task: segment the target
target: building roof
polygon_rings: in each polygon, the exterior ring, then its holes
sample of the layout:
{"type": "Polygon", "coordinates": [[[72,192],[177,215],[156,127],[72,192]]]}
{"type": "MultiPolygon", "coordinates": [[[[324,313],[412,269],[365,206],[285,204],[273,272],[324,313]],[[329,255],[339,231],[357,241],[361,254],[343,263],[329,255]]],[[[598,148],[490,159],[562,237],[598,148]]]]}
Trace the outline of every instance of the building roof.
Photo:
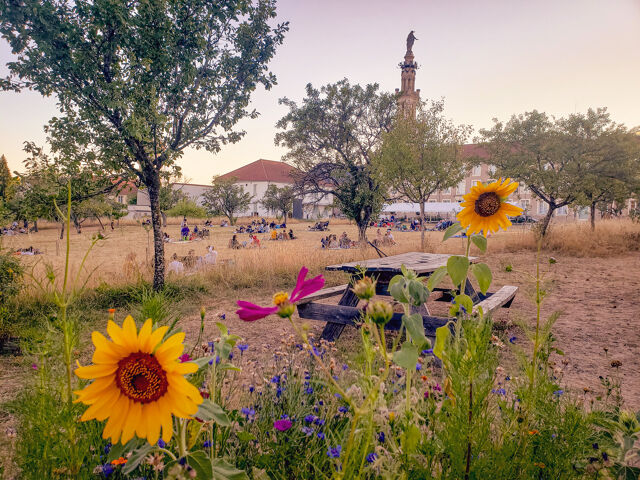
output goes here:
{"type": "Polygon", "coordinates": [[[281,183],[294,183],[292,173],[296,171],[295,167],[283,162],[260,159],[249,164],[232,171],[226,174],[222,175],[222,178],[230,178],[234,177],[241,181],[245,181],[281,183]]]}
{"type": "Polygon", "coordinates": [[[488,153],[485,148],[480,145],[476,144],[465,144],[462,148],[462,155],[465,157],[474,157],[487,158],[489,157],[488,153]]]}

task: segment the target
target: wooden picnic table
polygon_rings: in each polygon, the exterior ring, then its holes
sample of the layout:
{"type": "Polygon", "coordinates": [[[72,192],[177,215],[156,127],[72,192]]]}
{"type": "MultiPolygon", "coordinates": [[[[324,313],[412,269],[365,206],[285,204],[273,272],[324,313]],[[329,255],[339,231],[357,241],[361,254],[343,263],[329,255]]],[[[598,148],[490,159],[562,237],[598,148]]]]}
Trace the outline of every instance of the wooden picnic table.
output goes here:
{"type": "MultiPolygon", "coordinates": [[[[352,290],[352,286],[364,275],[376,278],[376,295],[389,296],[389,283],[394,276],[400,274],[402,265],[415,272],[421,277],[429,277],[438,267],[446,266],[448,259],[453,255],[410,252],[404,254],[327,266],[325,270],[346,272],[350,274],[350,281],[346,284],[323,289],[298,303],[298,312],[301,318],[320,320],[327,322],[321,338],[330,341],[335,341],[340,335],[346,325],[355,325],[361,317],[362,311],[358,307],[359,300],[352,290]],[[316,302],[318,300],[338,296],[341,296],[337,305],[316,302]]],[[[483,295],[475,290],[468,280],[464,292],[472,298],[475,310],[481,306],[486,314],[499,307],[509,307],[517,291],[517,287],[509,286],[502,287],[498,292],[483,295]]],[[[436,329],[446,324],[452,318],[434,316],[430,314],[426,304],[419,307],[412,307],[412,313],[422,313],[425,333],[428,337],[434,337],[436,329]]],[[[393,317],[386,327],[391,330],[400,330],[402,323],[402,313],[394,313],[393,317]]],[[[449,288],[435,288],[441,294],[437,301],[449,301],[453,298],[449,288]]],[[[470,257],[470,262],[475,263],[478,259],[470,257]]]]}

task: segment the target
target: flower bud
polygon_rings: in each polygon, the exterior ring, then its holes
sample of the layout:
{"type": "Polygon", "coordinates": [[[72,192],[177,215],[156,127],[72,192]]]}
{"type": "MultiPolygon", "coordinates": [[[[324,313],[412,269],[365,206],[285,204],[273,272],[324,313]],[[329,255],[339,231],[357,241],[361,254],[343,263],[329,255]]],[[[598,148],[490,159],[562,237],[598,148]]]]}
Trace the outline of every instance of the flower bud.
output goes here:
{"type": "Polygon", "coordinates": [[[206,312],[205,307],[203,306],[201,306],[200,313],[201,320],[204,320],[206,312]]]}
{"type": "Polygon", "coordinates": [[[295,305],[292,304],[287,301],[284,302],[279,305],[279,309],[277,313],[281,318],[290,318],[293,314],[295,311],[295,305]]]}
{"type": "Polygon", "coordinates": [[[364,300],[368,300],[372,298],[375,294],[375,287],[376,283],[369,277],[364,277],[355,283],[352,290],[359,299],[364,300]]]}
{"type": "Polygon", "coordinates": [[[378,325],[384,325],[390,321],[393,315],[393,310],[390,304],[386,302],[382,301],[377,301],[375,302],[371,302],[367,307],[366,312],[373,322],[378,325]]]}

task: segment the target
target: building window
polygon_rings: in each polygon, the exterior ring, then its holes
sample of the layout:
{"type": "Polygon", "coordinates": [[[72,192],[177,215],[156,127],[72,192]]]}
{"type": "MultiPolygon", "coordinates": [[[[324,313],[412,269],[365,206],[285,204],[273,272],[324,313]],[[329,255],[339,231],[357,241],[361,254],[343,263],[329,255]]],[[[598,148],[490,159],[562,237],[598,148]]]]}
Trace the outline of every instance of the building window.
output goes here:
{"type": "Polygon", "coordinates": [[[450,187],[446,189],[441,191],[442,194],[449,194],[451,193],[451,189],[450,187]]]}
{"type": "Polygon", "coordinates": [[[124,204],[124,196],[120,195],[119,195],[117,200],[118,202],[119,203],[124,204]]]}
{"type": "Polygon", "coordinates": [[[496,171],[496,167],[491,165],[488,168],[488,173],[490,177],[496,176],[495,175],[496,171]]]}
{"type": "Polygon", "coordinates": [[[527,211],[528,213],[530,206],[530,200],[526,199],[527,200],[520,200],[520,205],[526,213],[527,211]]]}
{"type": "Polygon", "coordinates": [[[563,206],[558,209],[557,208],[556,215],[563,215],[563,216],[568,214],[568,208],[567,206],[563,206]]]}
{"type": "Polygon", "coordinates": [[[253,184],[253,195],[255,196],[257,192],[257,184],[253,184]]]}
{"type": "Polygon", "coordinates": [[[548,205],[544,202],[540,201],[538,204],[538,214],[546,214],[548,209],[548,205]]]}
{"type": "Polygon", "coordinates": [[[466,180],[462,180],[457,186],[456,188],[457,194],[462,195],[466,194],[466,180]]]}
{"type": "Polygon", "coordinates": [[[481,164],[473,167],[472,174],[474,176],[481,176],[482,170],[481,164]]]}

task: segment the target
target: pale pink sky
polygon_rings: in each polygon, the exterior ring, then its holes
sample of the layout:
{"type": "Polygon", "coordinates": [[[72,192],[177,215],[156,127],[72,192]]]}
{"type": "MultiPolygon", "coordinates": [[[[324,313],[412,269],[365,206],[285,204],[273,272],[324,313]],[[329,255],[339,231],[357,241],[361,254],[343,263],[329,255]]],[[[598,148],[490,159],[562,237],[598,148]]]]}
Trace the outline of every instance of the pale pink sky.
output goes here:
{"type": "MultiPolygon", "coordinates": [[[[261,114],[258,119],[244,121],[239,125],[248,133],[238,144],[227,146],[217,156],[204,151],[188,150],[179,162],[186,177],[197,183],[209,183],[212,175],[226,172],[260,158],[279,160],[285,150],[274,145],[275,124],[287,111],[276,102],[284,96],[300,101],[308,81],[318,86],[347,77],[352,83],[379,83],[382,89],[392,91],[400,85],[400,72],[397,66],[404,56],[406,35],[413,29],[417,38],[413,49],[419,66],[415,87],[421,89],[422,98],[446,98],[446,114],[456,122],[470,124],[477,129],[490,126],[492,117],[502,118],[536,108],[556,116],[606,105],[615,120],[630,126],[640,125],[640,0],[539,0],[533,1],[495,0],[424,0],[420,1],[344,0],[281,0],[278,5],[280,20],[290,20],[291,28],[271,65],[279,84],[268,92],[261,90],[255,92],[252,104],[261,114]]],[[[12,169],[19,169],[23,160],[22,143],[28,139],[44,144],[43,124],[56,113],[55,102],[30,92],[19,94],[1,92],[0,97],[0,154],[5,153],[12,169]]],[[[9,51],[5,42],[0,42],[0,74],[6,73],[5,62],[9,60],[9,51]]]]}

